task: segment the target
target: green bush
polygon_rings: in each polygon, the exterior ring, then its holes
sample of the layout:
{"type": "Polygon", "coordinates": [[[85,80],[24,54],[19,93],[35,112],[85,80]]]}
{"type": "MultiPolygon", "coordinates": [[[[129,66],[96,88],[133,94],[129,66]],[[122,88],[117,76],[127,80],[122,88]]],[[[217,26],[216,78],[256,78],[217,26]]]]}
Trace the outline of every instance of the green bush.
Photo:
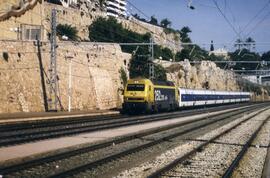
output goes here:
{"type": "Polygon", "coordinates": [[[124,87],[127,83],[128,78],[126,72],[123,68],[122,66],[119,72],[120,72],[120,76],[122,83],[123,81],[123,85],[124,87]]]}
{"type": "Polygon", "coordinates": [[[161,53],[162,51],[161,56],[163,60],[165,60],[170,61],[168,60],[173,59],[174,54],[173,53],[170,49],[165,47],[166,48],[162,48],[161,53]]]}
{"type": "MultiPolygon", "coordinates": [[[[104,42],[126,43],[146,43],[150,41],[150,33],[147,33],[142,35],[131,31],[124,28],[121,23],[118,23],[116,19],[112,17],[109,17],[108,19],[101,17],[100,17],[89,26],[89,37],[91,41],[104,42]]],[[[125,46],[121,46],[122,50],[125,52],[132,53],[136,48],[136,46],[131,46],[123,45],[125,46]]]]}
{"type": "MultiPolygon", "coordinates": [[[[231,53],[229,53],[229,55],[232,61],[260,61],[261,59],[260,55],[258,53],[252,52],[251,52],[247,49],[239,49],[231,53]]],[[[235,67],[234,65],[233,68],[235,70],[240,70],[244,69],[249,70],[255,70],[257,67],[258,66],[253,64],[255,63],[236,63],[235,67]]]]}
{"type": "Polygon", "coordinates": [[[71,25],[65,24],[58,24],[57,27],[57,35],[60,36],[64,36],[64,35],[68,37],[69,40],[74,40],[74,41],[78,40],[78,35],[77,37],[78,29],[77,31],[76,27],[72,27],[71,25]]]}
{"type": "MultiPolygon", "coordinates": [[[[129,70],[130,74],[130,78],[135,78],[140,77],[145,78],[149,78],[149,55],[145,55],[145,53],[144,49],[140,47],[137,51],[135,55],[133,55],[131,60],[130,62],[130,66],[129,70]]],[[[166,73],[165,69],[162,66],[154,64],[155,75],[155,79],[157,80],[161,80],[165,81],[167,80],[166,73]]]]}
{"type": "Polygon", "coordinates": [[[165,34],[169,34],[173,33],[174,34],[179,33],[177,31],[171,28],[164,28],[163,30],[165,34]]]}

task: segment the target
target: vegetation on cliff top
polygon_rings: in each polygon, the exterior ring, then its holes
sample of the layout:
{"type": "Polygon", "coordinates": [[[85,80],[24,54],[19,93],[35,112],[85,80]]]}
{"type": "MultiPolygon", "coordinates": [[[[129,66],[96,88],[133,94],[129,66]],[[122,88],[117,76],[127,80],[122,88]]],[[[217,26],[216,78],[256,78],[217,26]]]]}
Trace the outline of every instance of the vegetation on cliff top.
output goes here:
{"type": "MultiPolygon", "coordinates": [[[[127,43],[149,43],[151,35],[148,33],[142,35],[124,28],[121,23],[118,23],[116,19],[112,17],[108,18],[108,19],[100,17],[89,26],[89,37],[91,41],[104,42],[127,43]]],[[[148,46],[139,46],[121,45],[122,51],[133,54],[130,67],[130,77],[137,77],[139,76],[144,77],[148,77],[149,61],[148,62],[149,55],[148,46]]],[[[169,60],[173,58],[173,52],[168,48],[164,48],[156,44],[154,47],[155,52],[154,55],[155,58],[161,58],[165,60],[169,60]]],[[[165,69],[161,66],[157,65],[155,66],[156,72],[156,79],[161,80],[166,80],[166,74],[165,69]]]]}
{"type": "Polygon", "coordinates": [[[62,38],[64,36],[66,36],[68,39],[69,40],[75,41],[79,39],[77,38],[79,38],[77,34],[78,34],[78,31],[76,27],[72,27],[71,25],[65,24],[58,24],[57,27],[57,35],[61,37],[62,38]]]}

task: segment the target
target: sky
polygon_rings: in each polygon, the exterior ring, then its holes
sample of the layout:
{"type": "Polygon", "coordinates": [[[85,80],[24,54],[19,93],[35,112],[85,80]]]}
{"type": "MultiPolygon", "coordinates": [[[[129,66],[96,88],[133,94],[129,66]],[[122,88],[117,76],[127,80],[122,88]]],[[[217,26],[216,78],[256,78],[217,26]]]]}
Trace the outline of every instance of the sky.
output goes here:
{"type": "Polygon", "coordinates": [[[225,47],[227,50],[232,51],[235,49],[232,44],[238,37],[240,33],[241,38],[252,37],[256,42],[256,52],[262,53],[266,51],[270,51],[270,0],[192,0],[191,5],[195,7],[195,10],[191,10],[188,6],[189,0],[127,0],[128,4],[127,10],[133,14],[137,13],[140,17],[145,18],[149,17],[153,15],[160,21],[161,19],[168,18],[172,23],[172,28],[176,29],[180,29],[184,26],[188,26],[193,31],[190,35],[193,42],[206,49],[210,48],[209,42],[213,39],[215,48],[225,47]],[[146,15],[144,15],[135,8],[130,5],[130,3],[134,5],[146,15]],[[215,5],[215,1],[217,2],[217,6],[215,5]],[[218,6],[222,12],[219,11],[218,6]],[[226,16],[227,22],[225,19],[226,16]]]}

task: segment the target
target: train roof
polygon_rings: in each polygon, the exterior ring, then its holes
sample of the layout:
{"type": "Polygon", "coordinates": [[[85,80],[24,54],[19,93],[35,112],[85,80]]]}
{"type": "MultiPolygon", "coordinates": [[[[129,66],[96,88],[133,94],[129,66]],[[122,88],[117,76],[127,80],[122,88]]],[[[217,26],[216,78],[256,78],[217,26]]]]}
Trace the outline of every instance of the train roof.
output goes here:
{"type": "Polygon", "coordinates": [[[160,85],[171,86],[175,86],[173,82],[169,81],[160,81],[154,80],[151,82],[155,85],[160,85]]]}
{"type": "Polygon", "coordinates": [[[179,89],[189,91],[202,91],[217,92],[226,92],[233,93],[234,92],[239,93],[243,93],[247,94],[247,93],[251,94],[251,92],[243,91],[232,91],[220,90],[206,89],[196,89],[186,88],[178,87],[179,89]]]}

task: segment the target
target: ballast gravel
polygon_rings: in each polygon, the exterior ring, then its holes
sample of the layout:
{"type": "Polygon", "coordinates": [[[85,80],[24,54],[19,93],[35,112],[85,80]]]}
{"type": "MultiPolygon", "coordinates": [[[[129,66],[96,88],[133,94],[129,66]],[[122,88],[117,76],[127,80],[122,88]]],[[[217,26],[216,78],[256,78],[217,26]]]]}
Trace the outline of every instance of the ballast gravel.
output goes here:
{"type": "MultiPolygon", "coordinates": [[[[237,136],[229,134],[228,138],[225,137],[218,140],[221,143],[212,144],[213,147],[210,152],[206,152],[203,150],[200,154],[195,160],[202,160],[203,158],[207,158],[211,156],[213,160],[209,162],[203,162],[210,165],[211,169],[206,168],[199,173],[198,170],[202,169],[199,164],[189,164],[192,162],[187,162],[183,165],[189,166],[189,171],[185,173],[185,177],[215,177],[219,176],[216,170],[224,169],[224,163],[219,161],[223,157],[227,159],[231,153],[236,154],[239,150],[238,145],[233,144],[235,142],[239,143],[240,140],[245,140],[251,133],[251,129],[256,129],[258,124],[262,122],[262,119],[270,115],[270,110],[267,110],[254,118],[246,124],[241,124],[245,126],[240,130],[241,134],[239,132],[239,128],[235,128],[235,132],[239,137],[236,138],[238,139],[230,140],[237,136]],[[226,148],[230,148],[226,151],[220,151],[220,148],[224,147],[223,143],[227,144],[226,148]],[[218,153],[222,154],[221,158],[218,153]],[[215,164],[218,160],[219,164],[215,164]],[[212,167],[211,165],[216,165],[212,167]]],[[[157,170],[165,166],[173,161],[178,158],[189,152],[195,148],[199,147],[203,142],[203,140],[208,140],[216,136],[220,133],[236,125],[240,122],[244,120],[248,117],[260,111],[258,111],[250,114],[244,115],[240,118],[219,128],[212,131],[202,136],[197,138],[196,140],[192,140],[187,143],[173,149],[167,151],[154,159],[154,160],[146,162],[138,166],[128,170],[123,171],[116,176],[117,178],[138,177],[146,177],[157,170]]],[[[174,171],[173,173],[166,176],[179,176],[183,175],[183,172],[179,171],[174,171]]]]}
{"type": "Polygon", "coordinates": [[[214,144],[210,144],[205,148],[204,148],[202,152],[197,153],[195,156],[188,160],[188,163],[180,164],[175,168],[171,171],[166,174],[166,176],[191,177],[219,177],[223,174],[240,151],[241,151],[242,147],[255,131],[259,126],[262,122],[262,118],[256,117],[242,124],[238,127],[219,139],[216,140],[214,144]]]}
{"type": "Polygon", "coordinates": [[[268,121],[263,127],[261,131],[258,134],[258,136],[252,144],[252,145],[248,150],[244,157],[240,162],[240,163],[238,167],[235,171],[234,170],[233,177],[240,178],[251,178],[249,177],[256,178],[261,178],[261,176],[263,169],[264,164],[267,153],[267,148],[270,142],[270,121],[268,121]]]}

